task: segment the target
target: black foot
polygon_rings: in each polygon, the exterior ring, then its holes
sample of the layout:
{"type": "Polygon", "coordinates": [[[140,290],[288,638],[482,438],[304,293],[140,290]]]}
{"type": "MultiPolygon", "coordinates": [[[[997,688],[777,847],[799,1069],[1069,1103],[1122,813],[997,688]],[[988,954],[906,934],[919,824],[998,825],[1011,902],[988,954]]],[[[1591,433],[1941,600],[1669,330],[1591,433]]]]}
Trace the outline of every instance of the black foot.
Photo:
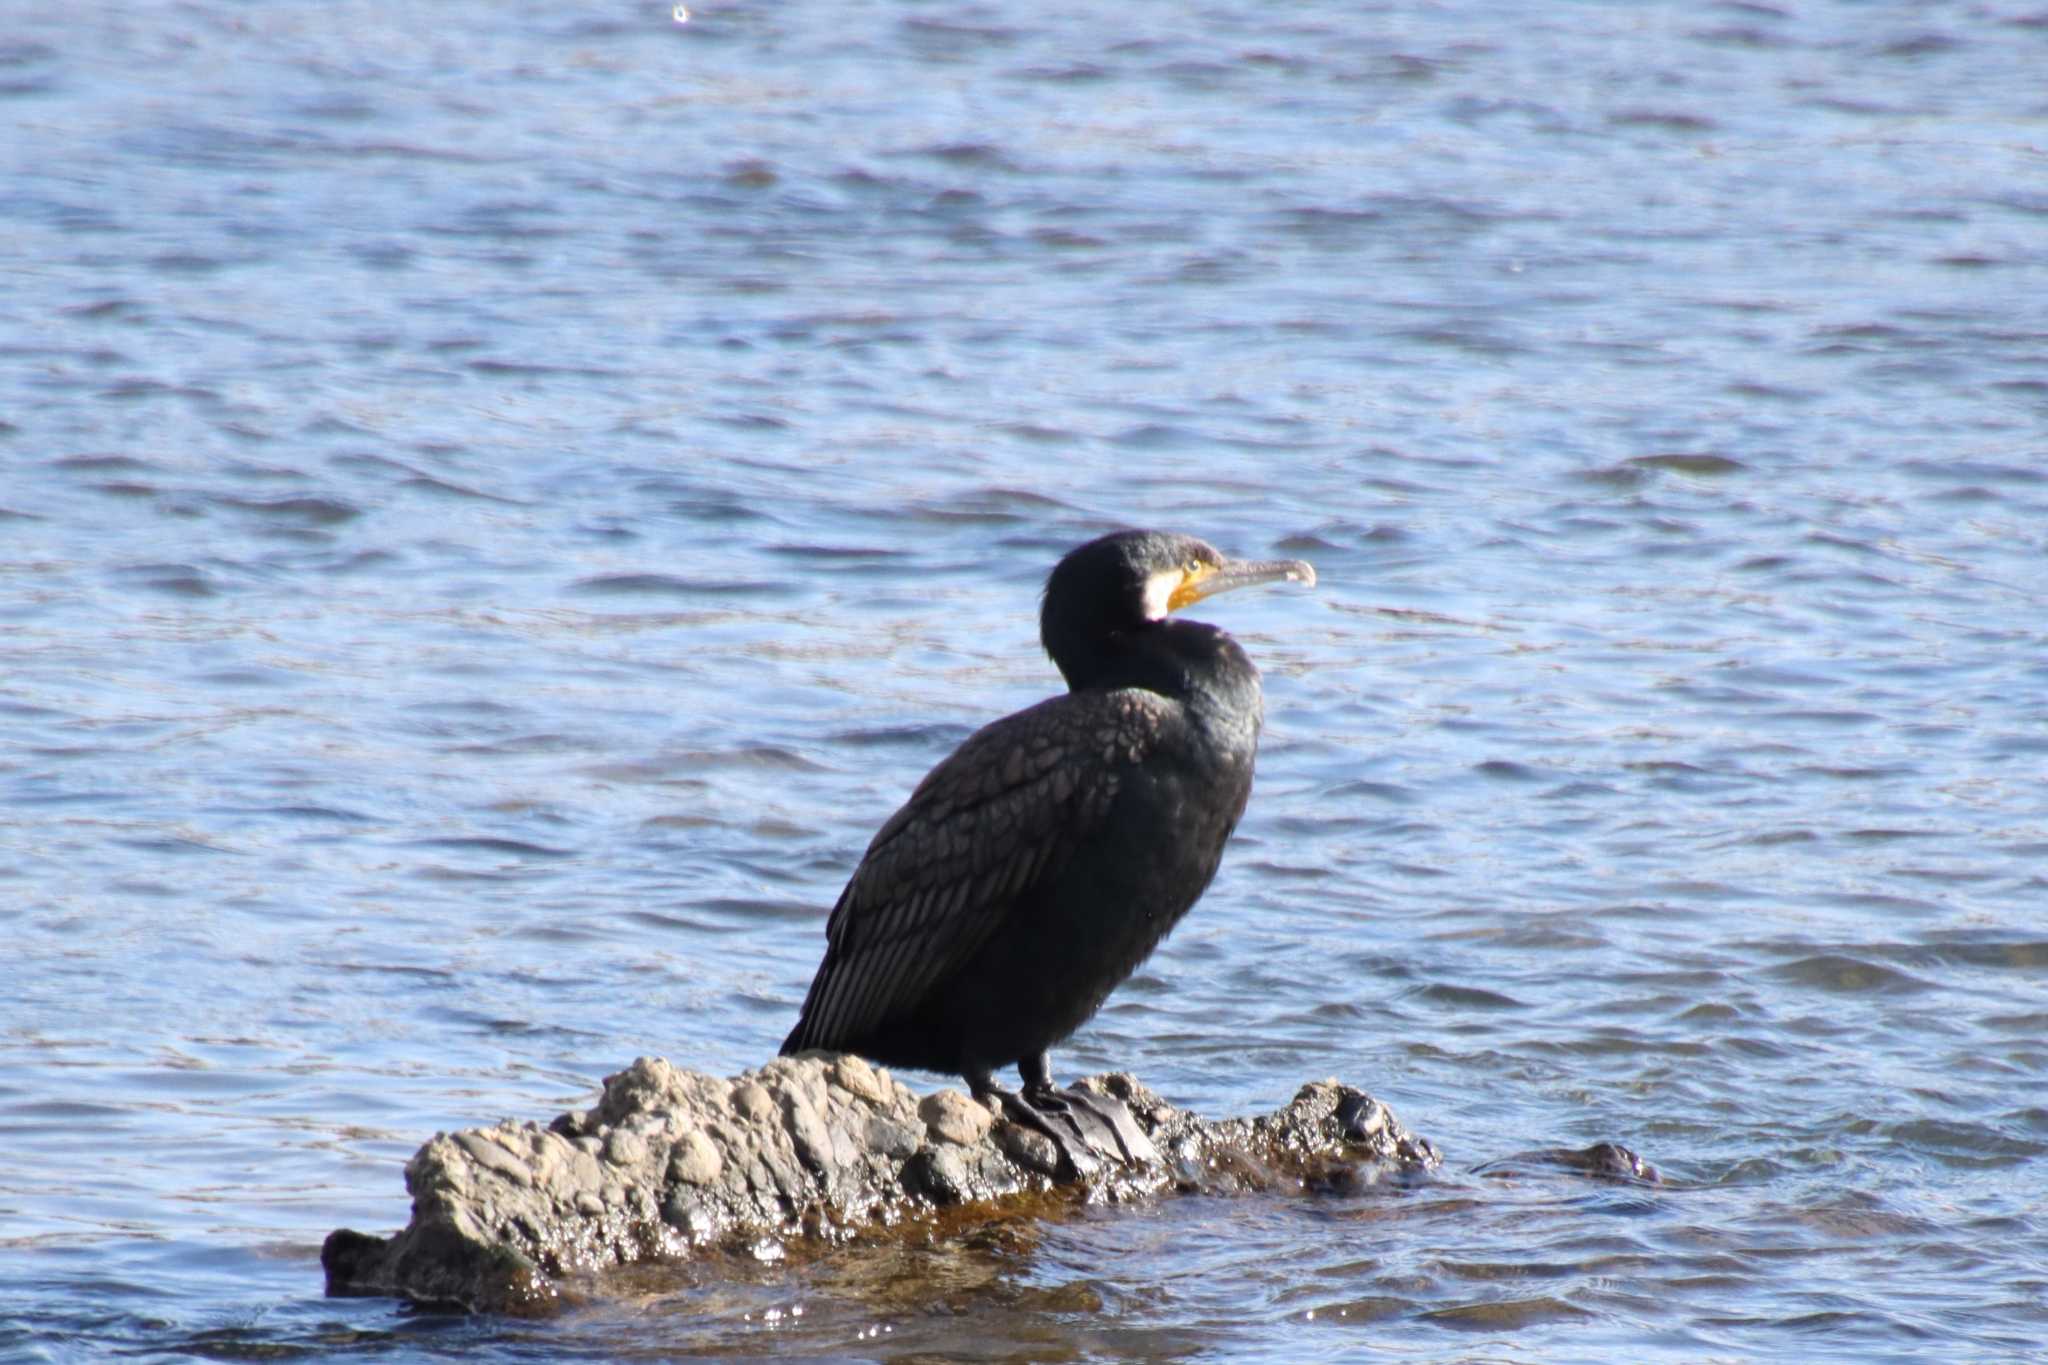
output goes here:
{"type": "MultiPolygon", "coordinates": [[[[1063,1103],[1083,1110],[1111,1141],[1124,1164],[1139,1165],[1158,1161],[1158,1151],[1138,1126],[1128,1106],[1118,1099],[1094,1094],[1077,1086],[1059,1093],[1063,1103]]],[[[1091,1134],[1091,1141],[1099,1147],[1104,1145],[1091,1134]]]]}
{"type": "Polygon", "coordinates": [[[1132,1165],[1154,1163],[1159,1156],[1125,1104],[1073,1088],[1061,1092],[1053,1087],[1047,1056],[1042,1052],[1019,1062],[1019,1072],[1025,1083],[1021,1096],[1001,1091],[986,1071],[966,1073],[974,1098],[999,1109],[1007,1120],[1046,1137],[1055,1147],[1059,1177],[1088,1175],[1099,1169],[1103,1159],[1132,1165]]]}
{"type": "Polygon", "coordinates": [[[1065,1096],[1049,1084],[1028,1084],[1023,1091],[1023,1098],[1036,1108],[1046,1113],[1063,1115],[1069,1112],[1069,1103],[1065,1096]]]}
{"type": "Polygon", "coordinates": [[[1044,1136],[1052,1145],[1056,1155],[1056,1179],[1078,1179],[1090,1176],[1100,1169],[1101,1163],[1082,1128],[1074,1122],[1062,1097],[1050,1092],[1013,1093],[999,1088],[986,1078],[970,1078],[970,1085],[977,1100],[1000,1110],[1006,1120],[1044,1136]]]}
{"type": "Polygon", "coordinates": [[[1085,1178],[1098,1172],[1102,1164],[1089,1134],[1060,1095],[1050,1091],[1028,1092],[1021,1094],[1003,1094],[1002,1101],[1005,1117],[1048,1138],[1057,1152],[1060,1178],[1085,1178]]]}
{"type": "Polygon", "coordinates": [[[1025,1095],[1041,1109],[1068,1115],[1066,1120],[1100,1155],[1131,1164],[1157,1163],[1158,1152],[1138,1125],[1126,1104],[1073,1086],[1062,1092],[1053,1088],[1048,1054],[1043,1050],[1020,1060],[1018,1070],[1025,1083],[1025,1095]],[[1075,1105],[1082,1111],[1077,1115],[1070,1111],[1075,1105]]]}

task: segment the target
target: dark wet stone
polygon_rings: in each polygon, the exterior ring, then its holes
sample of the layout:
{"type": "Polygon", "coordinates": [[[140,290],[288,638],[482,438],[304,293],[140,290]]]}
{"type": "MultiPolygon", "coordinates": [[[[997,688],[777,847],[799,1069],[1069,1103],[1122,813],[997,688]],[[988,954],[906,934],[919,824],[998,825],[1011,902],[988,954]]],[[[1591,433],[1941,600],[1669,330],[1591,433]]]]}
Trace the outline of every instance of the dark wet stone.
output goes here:
{"type": "Polygon", "coordinates": [[[956,1090],[922,1097],[858,1058],[806,1053],[731,1079],[704,1076],[646,1057],[608,1079],[595,1107],[542,1124],[510,1123],[433,1138],[406,1166],[413,1221],[390,1239],[342,1229],[329,1236],[321,1254],[331,1295],[393,1295],[435,1307],[530,1314],[603,1293],[603,1272],[645,1262],[678,1261],[712,1250],[826,1247],[950,1212],[949,1230],[985,1206],[991,1219],[1014,1216],[1059,1187],[1062,1170],[1093,1200],[1113,1202],[1180,1191],[1227,1192],[1339,1188],[1347,1171],[1355,1184],[1437,1166],[1437,1152],[1370,1096],[1330,1080],[1306,1085],[1282,1111],[1259,1118],[1213,1121],[1173,1108],[1126,1073],[1092,1078],[1069,1090],[1070,1166],[1044,1135],[1002,1119],[956,1090]]]}
{"type": "Polygon", "coordinates": [[[1538,1149],[1491,1161],[1476,1168],[1475,1173],[1495,1177],[1519,1175],[1540,1168],[1558,1170],[1603,1180],[1646,1185],[1660,1185],[1664,1180],[1656,1168],[1631,1150],[1613,1142],[1600,1142],[1581,1149],[1561,1148],[1538,1149]]]}
{"type": "Polygon", "coordinates": [[[928,1198],[936,1205],[943,1207],[965,1202],[971,1195],[972,1183],[960,1151],[952,1146],[936,1146],[923,1149],[907,1163],[903,1173],[904,1186],[908,1192],[928,1198]]]}

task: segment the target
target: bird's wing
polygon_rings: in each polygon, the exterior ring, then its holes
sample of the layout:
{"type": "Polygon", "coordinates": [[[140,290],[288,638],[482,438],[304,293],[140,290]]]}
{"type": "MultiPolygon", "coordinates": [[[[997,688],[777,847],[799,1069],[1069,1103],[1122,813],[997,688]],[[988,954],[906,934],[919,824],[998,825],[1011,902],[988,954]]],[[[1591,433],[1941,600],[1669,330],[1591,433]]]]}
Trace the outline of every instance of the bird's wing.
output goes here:
{"type": "Polygon", "coordinates": [[[827,952],[787,1049],[849,1046],[878,1025],[916,1006],[926,993],[979,949],[1030,887],[1052,874],[1102,825],[1122,784],[1157,744],[1172,719],[1172,704],[1155,693],[1126,689],[1061,695],[986,726],[928,774],[902,808],[880,829],[829,918],[827,952]]]}

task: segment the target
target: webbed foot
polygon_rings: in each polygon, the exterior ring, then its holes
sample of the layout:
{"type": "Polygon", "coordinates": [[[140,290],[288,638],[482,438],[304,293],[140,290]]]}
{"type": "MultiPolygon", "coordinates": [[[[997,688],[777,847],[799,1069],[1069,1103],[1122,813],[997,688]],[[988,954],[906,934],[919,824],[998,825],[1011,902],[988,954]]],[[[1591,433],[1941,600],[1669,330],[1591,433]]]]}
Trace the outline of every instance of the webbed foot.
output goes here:
{"type": "Polygon", "coordinates": [[[1100,1170],[1101,1162],[1087,1134],[1075,1122],[1065,1098],[1048,1090],[1016,1093],[1001,1089],[985,1078],[969,1078],[976,1099],[1000,1111],[1005,1120],[1043,1136],[1052,1144],[1056,1155],[1057,1179],[1084,1179],[1100,1170]]]}
{"type": "Polygon", "coordinates": [[[1021,1060],[1018,1069],[1024,1084],[1021,1096],[1003,1095],[986,1074],[968,1077],[979,1098],[999,1094],[1004,1117],[1050,1139],[1059,1155],[1062,1174],[1070,1170],[1079,1176],[1094,1172],[1106,1160],[1134,1166],[1158,1161],[1158,1154],[1125,1104],[1075,1087],[1060,1091],[1053,1086],[1047,1054],[1041,1052],[1021,1060]]]}

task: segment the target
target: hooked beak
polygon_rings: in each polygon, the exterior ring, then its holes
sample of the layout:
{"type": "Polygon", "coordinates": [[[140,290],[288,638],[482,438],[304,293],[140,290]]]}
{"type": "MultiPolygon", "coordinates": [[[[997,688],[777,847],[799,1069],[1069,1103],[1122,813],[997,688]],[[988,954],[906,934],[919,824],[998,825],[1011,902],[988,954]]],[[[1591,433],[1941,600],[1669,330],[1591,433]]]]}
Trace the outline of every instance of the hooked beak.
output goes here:
{"type": "Polygon", "coordinates": [[[1249,561],[1232,560],[1216,566],[1201,565],[1183,572],[1183,577],[1167,596],[1167,611],[1173,611],[1210,597],[1239,588],[1272,582],[1289,581],[1312,587],[1316,582],[1316,574],[1312,566],[1301,560],[1249,561]]]}

